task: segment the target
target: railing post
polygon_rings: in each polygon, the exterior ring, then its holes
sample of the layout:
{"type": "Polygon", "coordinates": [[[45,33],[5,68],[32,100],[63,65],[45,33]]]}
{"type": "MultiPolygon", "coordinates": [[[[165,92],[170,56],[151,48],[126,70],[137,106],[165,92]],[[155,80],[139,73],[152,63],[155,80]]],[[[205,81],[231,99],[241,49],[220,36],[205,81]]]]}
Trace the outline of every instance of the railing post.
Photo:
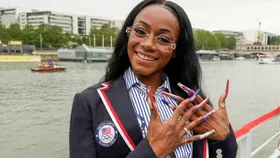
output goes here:
{"type": "Polygon", "coordinates": [[[246,133],[246,136],[241,140],[239,144],[240,154],[240,158],[249,158],[253,157],[251,155],[252,150],[251,141],[251,130],[250,133],[249,131],[247,135],[246,133]]]}

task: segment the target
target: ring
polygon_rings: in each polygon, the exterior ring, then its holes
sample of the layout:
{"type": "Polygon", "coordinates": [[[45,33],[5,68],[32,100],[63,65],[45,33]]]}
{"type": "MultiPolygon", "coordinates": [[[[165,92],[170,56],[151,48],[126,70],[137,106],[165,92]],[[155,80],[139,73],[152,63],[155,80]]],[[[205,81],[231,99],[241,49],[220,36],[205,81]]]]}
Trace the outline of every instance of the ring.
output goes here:
{"type": "Polygon", "coordinates": [[[186,133],[187,135],[191,135],[190,131],[185,127],[183,127],[183,129],[186,133]]]}
{"type": "Polygon", "coordinates": [[[225,108],[225,103],[223,102],[220,104],[218,105],[222,108],[225,108]]]}

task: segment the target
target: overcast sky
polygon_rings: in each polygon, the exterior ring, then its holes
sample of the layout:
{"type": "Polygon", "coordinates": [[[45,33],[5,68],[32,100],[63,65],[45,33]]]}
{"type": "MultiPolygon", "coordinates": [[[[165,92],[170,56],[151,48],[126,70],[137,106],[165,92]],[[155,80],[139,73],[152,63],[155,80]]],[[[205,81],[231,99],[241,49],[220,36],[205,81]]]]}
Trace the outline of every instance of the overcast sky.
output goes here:
{"type": "MultiPolygon", "coordinates": [[[[211,31],[216,30],[222,30],[243,31],[247,29],[258,29],[258,23],[257,18],[261,23],[261,30],[277,34],[280,34],[280,0],[171,0],[177,3],[184,8],[190,19],[193,27],[204,29],[211,31]]],[[[124,19],[134,6],[142,0],[0,0],[0,7],[16,7],[46,10],[85,15],[98,16],[115,19],[124,19]]]]}

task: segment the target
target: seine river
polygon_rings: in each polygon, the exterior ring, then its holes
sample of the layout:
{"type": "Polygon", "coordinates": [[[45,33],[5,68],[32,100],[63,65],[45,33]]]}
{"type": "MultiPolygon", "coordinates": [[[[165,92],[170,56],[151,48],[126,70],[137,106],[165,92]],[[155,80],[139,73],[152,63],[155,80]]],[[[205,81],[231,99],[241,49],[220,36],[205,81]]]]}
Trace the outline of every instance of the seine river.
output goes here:
{"type": "MultiPolygon", "coordinates": [[[[46,73],[35,73],[30,71],[30,68],[38,65],[33,63],[28,64],[24,63],[14,64],[0,63],[0,157],[5,158],[69,158],[68,145],[69,123],[70,113],[74,94],[98,82],[104,73],[105,67],[107,63],[88,63],[88,64],[69,62],[60,62],[59,64],[67,67],[66,72],[46,73]]],[[[227,102],[229,117],[234,130],[240,128],[246,123],[256,118],[261,115],[274,109],[280,104],[280,65],[261,65],[253,60],[248,60],[244,61],[216,61],[202,62],[203,76],[202,84],[207,95],[209,96],[213,103],[217,103],[218,98],[225,88],[226,80],[230,78],[230,90],[227,102]]],[[[279,117],[254,130],[252,137],[253,143],[253,148],[255,148],[280,129],[279,124],[279,117]]],[[[256,157],[262,158],[266,157],[277,148],[278,138],[261,151],[256,157]]]]}

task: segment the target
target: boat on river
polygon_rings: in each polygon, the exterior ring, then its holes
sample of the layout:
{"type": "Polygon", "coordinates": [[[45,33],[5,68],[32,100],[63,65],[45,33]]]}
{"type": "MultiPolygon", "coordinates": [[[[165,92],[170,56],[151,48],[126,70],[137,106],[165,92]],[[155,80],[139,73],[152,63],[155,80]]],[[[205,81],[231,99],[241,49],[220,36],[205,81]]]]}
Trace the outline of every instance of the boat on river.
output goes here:
{"type": "Polygon", "coordinates": [[[39,67],[33,68],[31,68],[31,71],[36,72],[52,72],[65,71],[66,67],[63,67],[58,65],[54,65],[53,62],[49,62],[49,64],[45,65],[47,64],[41,63],[40,62],[39,67]]]}
{"type": "Polygon", "coordinates": [[[66,68],[64,67],[48,67],[46,68],[31,68],[31,71],[36,72],[54,72],[61,71],[65,71],[66,68]]]}
{"type": "Polygon", "coordinates": [[[275,57],[271,55],[260,55],[258,60],[259,62],[259,64],[280,64],[280,60],[275,57]]]}

